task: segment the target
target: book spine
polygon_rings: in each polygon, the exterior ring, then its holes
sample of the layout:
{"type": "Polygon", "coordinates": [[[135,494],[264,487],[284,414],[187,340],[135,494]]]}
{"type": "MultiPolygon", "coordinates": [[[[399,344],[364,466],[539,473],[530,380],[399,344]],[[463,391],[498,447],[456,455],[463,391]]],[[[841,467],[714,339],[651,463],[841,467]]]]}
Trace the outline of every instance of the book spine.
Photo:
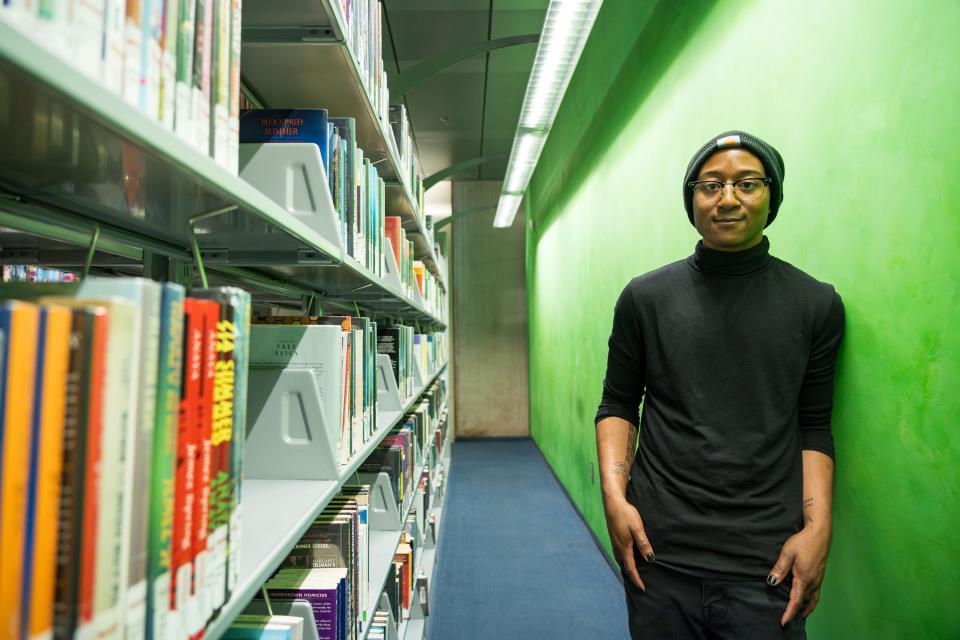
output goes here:
{"type": "Polygon", "coordinates": [[[174,127],[176,132],[182,139],[191,144],[194,139],[193,112],[193,78],[195,37],[196,5],[194,0],[179,0],[179,20],[177,30],[175,103],[174,110],[174,127]]]}
{"type": "Polygon", "coordinates": [[[123,81],[123,98],[134,107],[140,107],[140,99],[141,87],[144,83],[141,66],[141,52],[144,42],[144,15],[148,9],[151,0],[126,0],[124,32],[123,81]]]}
{"type": "Polygon", "coordinates": [[[211,551],[210,563],[212,568],[210,574],[212,581],[210,588],[212,609],[218,610],[227,599],[227,550],[233,493],[231,446],[233,441],[236,370],[236,341],[235,308],[228,304],[222,304],[220,317],[216,325],[216,360],[214,364],[213,397],[213,407],[211,427],[211,482],[209,508],[208,547],[211,551]]]}
{"type": "Polygon", "coordinates": [[[118,638],[122,636],[122,626],[130,557],[130,542],[129,535],[132,512],[133,453],[135,448],[135,440],[137,397],[135,358],[140,345],[136,311],[130,302],[115,301],[110,304],[109,311],[111,320],[107,346],[106,379],[105,385],[99,520],[98,524],[95,599],[95,632],[97,638],[118,638]]]}
{"type": "Polygon", "coordinates": [[[157,400],[152,457],[152,472],[150,494],[150,526],[148,534],[148,588],[147,637],[158,640],[167,640],[170,608],[171,580],[177,451],[177,436],[183,356],[184,323],[183,304],[184,292],[182,287],[168,283],[164,285],[161,309],[160,350],[158,359],[157,400]]]}
{"type": "Polygon", "coordinates": [[[102,59],[101,72],[101,81],[109,90],[118,95],[123,95],[126,9],[126,0],[104,0],[103,27],[103,40],[101,54],[102,59]]]}
{"type": "Polygon", "coordinates": [[[139,302],[140,335],[136,339],[139,361],[131,381],[137,398],[131,457],[128,458],[132,467],[128,476],[132,480],[126,503],[131,505],[129,526],[126,530],[129,542],[129,572],[126,579],[125,622],[124,640],[139,640],[145,636],[148,604],[148,539],[150,524],[150,490],[152,479],[152,458],[157,398],[157,382],[160,336],[161,286],[153,281],[146,280],[141,283],[142,298],[139,302]]]}
{"type": "Polygon", "coordinates": [[[240,91],[241,47],[242,25],[241,20],[242,0],[231,0],[229,73],[228,136],[228,157],[227,168],[235,175],[239,173],[239,113],[240,91]]]}
{"type": "Polygon", "coordinates": [[[38,342],[39,312],[36,306],[20,303],[6,303],[0,310],[0,326],[4,331],[6,377],[4,392],[4,411],[0,444],[0,537],[3,543],[0,547],[0,634],[9,638],[20,638],[22,629],[22,587],[25,537],[23,524],[27,514],[30,439],[38,342]]]}
{"type": "Polygon", "coordinates": [[[233,487],[228,546],[228,563],[227,584],[228,594],[234,590],[239,580],[242,510],[241,494],[243,474],[244,446],[246,435],[246,415],[248,368],[250,356],[251,318],[250,293],[238,291],[235,320],[236,340],[234,357],[236,364],[233,442],[231,446],[233,487]]]}
{"type": "Polygon", "coordinates": [[[102,47],[104,24],[104,3],[100,0],[76,0],[74,7],[74,26],[72,33],[74,40],[73,49],[74,53],[73,62],[75,67],[92,79],[99,80],[102,76],[102,47]]]}
{"type": "Polygon", "coordinates": [[[179,38],[179,19],[180,0],[164,0],[163,25],[161,44],[161,69],[159,85],[159,118],[164,127],[172,131],[175,125],[175,103],[177,76],[177,57],[179,38]]]}
{"type": "Polygon", "coordinates": [[[82,379],[91,373],[85,364],[88,360],[93,318],[86,310],[77,309],[72,312],[68,374],[65,387],[65,417],[64,424],[61,499],[59,505],[56,563],[56,580],[54,610],[54,635],[58,638],[71,638],[77,623],[77,605],[79,598],[80,555],[82,536],[82,521],[84,490],[84,468],[86,456],[86,430],[87,423],[84,412],[86,402],[82,395],[83,384],[82,379]]]}
{"type": "Polygon", "coordinates": [[[181,380],[180,397],[177,422],[177,447],[175,489],[175,506],[173,524],[172,578],[168,637],[182,638],[189,635],[187,618],[191,600],[194,550],[194,504],[196,500],[197,469],[195,469],[197,444],[195,426],[203,366],[203,322],[199,301],[187,298],[184,303],[184,313],[183,372],[181,380]]]}
{"type": "Polygon", "coordinates": [[[35,453],[31,456],[37,462],[32,480],[36,487],[32,518],[28,518],[28,523],[32,522],[34,540],[30,591],[24,589],[30,596],[28,638],[39,640],[52,637],[54,613],[58,534],[57,522],[60,508],[65,417],[70,350],[72,312],[64,307],[49,307],[44,310],[45,319],[42,376],[37,376],[39,383],[36,392],[40,400],[37,404],[40,414],[34,423],[40,427],[33,444],[35,453]]]}
{"type": "Polygon", "coordinates": [[[214,24],[212,85],[211,94],[211,125],[213,134],[211,138],[211,154],[220,166],[228,169],[228,137],[229,95],[231,36],[231,0],[215,0],[214,24]]]}
{"type": "Polygon", "coordinates": [[[100,531],[100,512],[103,507],[102,502],[104,473],[103,468],[104,451],[103,440],[105,413],[105,398],[107,382],[107,352],[110,330],[110,316],[104,308],[96,308],[92,313],[92,338],[89,348],[89,377],[85,376],[82,396],[85,400],[87,450],[85,469],[83,505],[83,520],[78,601],[77,635],[83,638],[94,636],[98,541],[100,531]]]}
{"type": "Polygon", "coordinates": [[[197,110],[195,114],[199,132],[196,143],[198,150],[209,155],[211,135],[210,120],[210,111],[212,91],[213,42],[214,38],[213,30],[216,8],[214,0],[197,0],[197,27],[202,28],[202,37],[197,38],[198,48],[195,54],[195,70],[199,68],[199,83],[195,77],[195,86],[199,86],[199,94],[195,94],[195,99],[200,101],[194,105],[197,110]]]}

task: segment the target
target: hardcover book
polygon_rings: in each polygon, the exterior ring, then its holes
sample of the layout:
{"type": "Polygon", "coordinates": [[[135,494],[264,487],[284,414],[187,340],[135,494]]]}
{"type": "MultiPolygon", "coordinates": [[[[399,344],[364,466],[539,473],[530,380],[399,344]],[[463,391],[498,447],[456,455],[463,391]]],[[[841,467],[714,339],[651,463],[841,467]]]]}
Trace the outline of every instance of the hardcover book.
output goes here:
{"type": "Polygon", "coordinates": [[[295,142],[316,144],[320,150],[325,175],[329,175],[327,168],[329,164],[329,142],[327,109],[253,109],[240,112],[240,143],[272,143],[295,142]]]}

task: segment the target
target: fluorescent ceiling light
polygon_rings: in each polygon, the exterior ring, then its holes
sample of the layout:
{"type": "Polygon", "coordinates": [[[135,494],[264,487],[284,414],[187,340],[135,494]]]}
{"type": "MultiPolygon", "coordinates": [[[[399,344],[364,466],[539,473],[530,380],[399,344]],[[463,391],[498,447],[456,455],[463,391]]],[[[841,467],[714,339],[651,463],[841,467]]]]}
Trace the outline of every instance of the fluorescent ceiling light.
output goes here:
{"type": "Polygon", "coordinates": [[[528,83],[516,133],[514,139],[494,226],[510,227],[539,158],[547,136],[603,0],[551,0],[528,83]]]}
{"type": "Polygon", "coordinates": [[[494,223],[494,227],[509,227],[512,223],[515,215],[523,198],[522,194],[501,194],[497,209],[494,223]]]}

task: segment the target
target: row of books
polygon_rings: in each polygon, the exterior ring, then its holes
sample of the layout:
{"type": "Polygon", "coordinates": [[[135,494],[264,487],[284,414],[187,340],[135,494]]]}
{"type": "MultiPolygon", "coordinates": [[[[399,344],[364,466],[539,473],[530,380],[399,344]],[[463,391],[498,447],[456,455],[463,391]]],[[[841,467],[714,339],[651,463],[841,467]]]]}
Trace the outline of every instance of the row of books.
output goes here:
{"type": "Polygon", "coordinates": [[[415,290],[423,300],[426,308],[437,317],[444,318],[446,314],[446,292],[440,287],[436,278],[426,267],[424,262],[414,259],[415,253],[414,241],[408,239],[407,232],[402,226],[401,218],[393,216],[387,216],[385,220],[385,235],[390,241],[389,245],[393,250],[393,258],[398,266],[401,282],[405,295],[412,298],[415,290]]]}
{"type": "Polygon", "coordinates": [[[376,113],[386,128],[388,121],[389,91],[387,85],[387,76],[383,63],[382,50],[382,8],[380,0],[339,0],[340,12],[345,24],[345,34],[348,48],[355,59],[363,82],[376,113]]]}
{"type": "Polygon", "coordinates": [[[3,266],[2,275],[3,282],[36,282],[40,283],[53,282],[73,282],[78,279],[75,273],[41,267],[34,265],[19,265],[9,264],[3,266]]]}
{"type": "Polygon", "coordinates": [[[0,6],[0,17],[62,58],[93,81],[98,82],[162,125],[236,174],[240,80],[241,0],[84,0],[45,2],[20,0],[3,2],[0,6]]]}
{"type": "Polygon", "coordinates": [[[180,285],[133,278],[89,278],[77,283],[37,284],[17,283],[0,285],[0,332],[3,341],[0,389],[2,472],[0,480],[0,621],[3,637],[198,638],[210,617],[226,602],[237,580],[239,564],[240,507],[249,330],[250,294],[235,288],[193,290],[188,298],[180,285]]]}
{"type": "MultiPolygon", "coordinates": [[[[371,486],[367,484],[346,485],[309,527],[274,573],[263,586],[272,610],[287,610],[290,602],[298,600],[308,603],[312,614],[312,623],[320,640],[355,640],[363,635],[364,626],[370,625],[372,632],[391,616],[387,610],[375,611],[380,599],[371,599],[370,532],[371,486]]],[[[400,542],[388,570],[386,588],[396,619],[410,606],[410,587],[418,551],[423,545],[424,518],[415,510],[425,508],[422,498],[406,500],[410,510],[403,522],[400,542]]],[[[254,600],[223,636],[228,640],[281,638],[285,640],[309,635],[293,621],[262,615],[267,603],[260,596],[254,600]]],[[[402,452],[404,463],[421,459],[417,421],[406,420],[388,434],[360,469],[362,478],[365,470],[396,472],[402,467],[388,465],[386,451],[402,452]]],[[[439,391],[431,387],[427,394],[437,400],[439,391]]],[[[434,470],[424,468],[421,478],[430,477],[434,470]]],[[[419,407],[414,413],[426,414],[428,409],[419,407]]],[[[435,447],[433,440],[428,434],[425,440],[435,447]]],[[[426,485],[421,483],[421,495],[426,485]]]]}
{"type": "MultiPolygon", "coordinates": [[[[401,179],[417,203],[417,215],[423,215],[424,209],[424,187],[422,179],[417,169],[419,163],[414,147],[414,141],[405,104],[398,104],[389,106],[389,116],[391,129],[399,155],[401,179]]],[[[422,218],[421,225],[425,222],[422,218]]]]}

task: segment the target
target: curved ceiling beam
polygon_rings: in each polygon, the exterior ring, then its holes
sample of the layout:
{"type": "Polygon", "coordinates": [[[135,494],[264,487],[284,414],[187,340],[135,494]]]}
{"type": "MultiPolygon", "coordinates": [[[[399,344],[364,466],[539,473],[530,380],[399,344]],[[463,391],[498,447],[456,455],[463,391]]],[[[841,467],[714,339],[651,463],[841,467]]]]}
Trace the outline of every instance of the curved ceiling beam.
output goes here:
{"type": "Polygon", "coordinates": [[[438,73],[466,59],[494,50],[507,47],[538,42],[540,37],[538,33],[501,38],[475,43],[465,47],[447,52],[420,63],[403,72],[392,82],[393,86],[390,97],[390,104],[396,104],[407,93],[438,73]]]}
{"type": "Polygon", "coordinates": [[[434,223],[433,226],[434,231],[438,231],[443,227],[461,218],[478,213],[495,210],[497,207],[497,203],[467,209],[454,213],[450,216],[434,223]]]}
{"type": "Polygon", "coordinates": [[[489,161],[506,158],[507,154],[501,153],[475,157],[449,166],[423,179],[424,191],[428,190],[446,178],[489,161]]]}

